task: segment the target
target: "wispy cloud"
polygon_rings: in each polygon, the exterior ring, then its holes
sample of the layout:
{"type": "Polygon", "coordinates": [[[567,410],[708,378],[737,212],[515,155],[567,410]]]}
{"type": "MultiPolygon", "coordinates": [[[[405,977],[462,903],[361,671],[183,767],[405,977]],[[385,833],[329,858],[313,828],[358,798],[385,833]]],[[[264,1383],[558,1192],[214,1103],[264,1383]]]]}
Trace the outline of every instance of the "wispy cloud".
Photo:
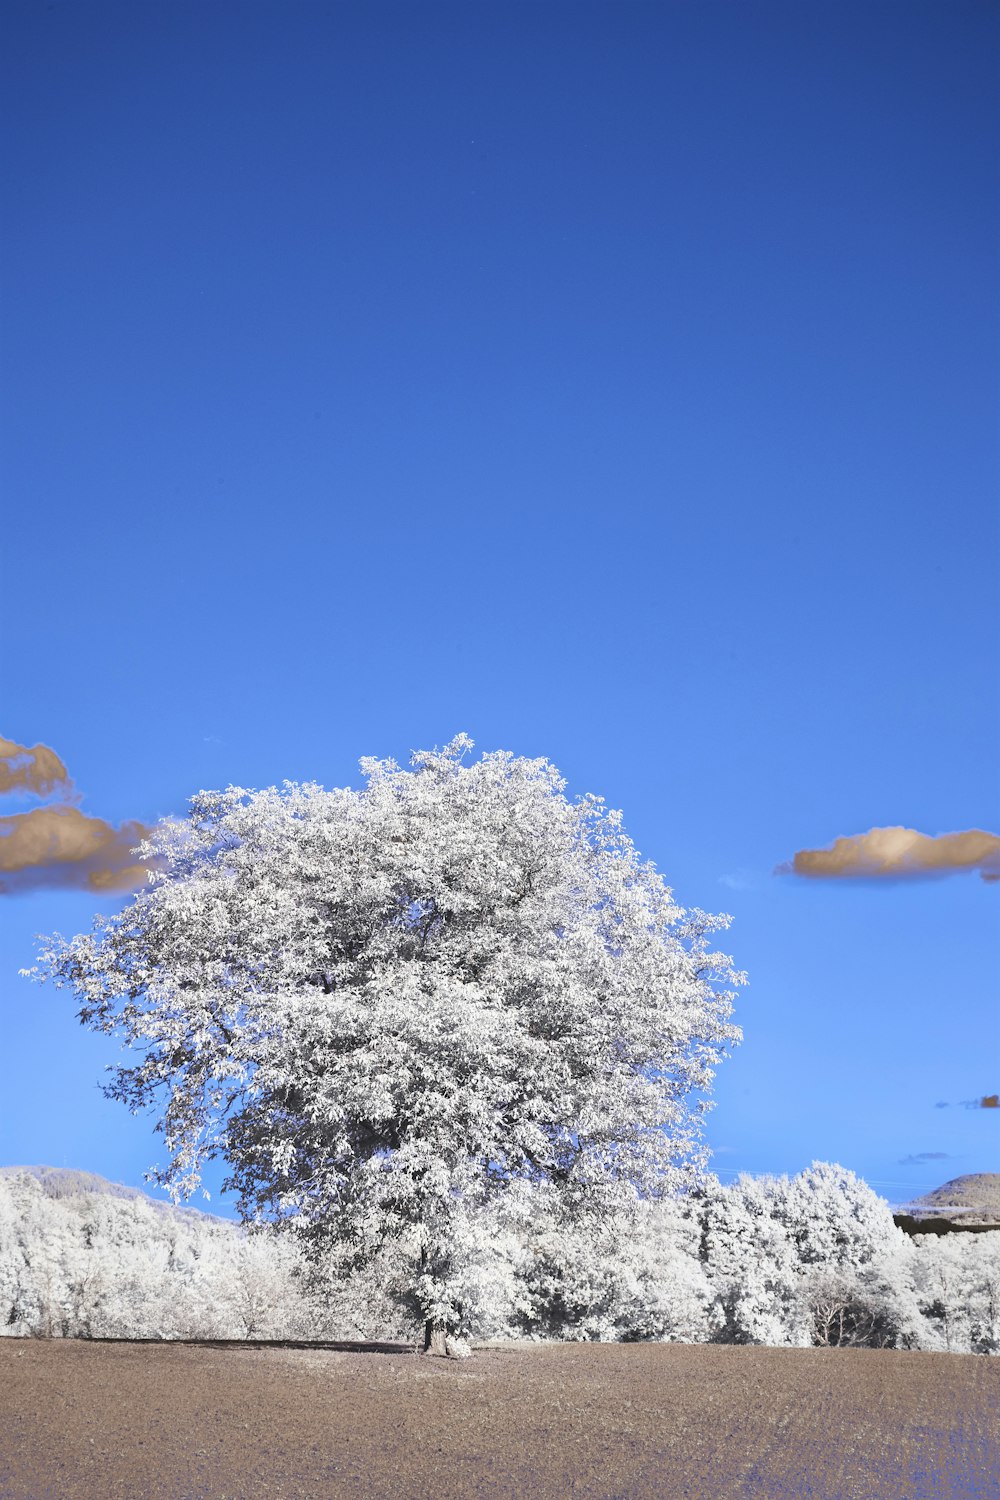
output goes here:
{"type": "Polygon", "coordinates": [[[911,1154],[899,1159],[898,1165],[922,1165],[931,1161],[946,1160],[951,1159],[949,1153],[932,1151],[911,1154]]]}
{"type": "Polygon", "coordinates": [[[126,892],[144,884],[149,866],[131,852],[152,830],[138,821],[127,821],[116,827],[102,818],[85,815],[68,799],[79,800],[62,759],[50,748],[40,744],[30,748],[0,737],[0,793],[29,793],[38,797],[55,796],[58,800],[26,812],[0,816],[0,894],[17,895],[48,888],[83,889],[95,892],[126,892]]]}
{"type": "MultiPolygon", "coordinates": [[[[969,1109],[1000,1109],[1000,1094],[996,1093],[975,1098],[959,1101],[957,1106],[969,1109]]],[[[937,1101],[934,1108],[942,1109],[951,1107],[951,1101],[937,1101]]]]}
{"type": "Polygon", "coordinates": [[[718,883],[729,889],[740,892],[758,889],[759,880],[755,871],[740,869],[733,872],[724,874],[718,877],[718,883]]]}
{"type": "Polygon", "coordinates": [[[977,829],[933,836],[902,827],[871,828],[867,833],[836,838],[827,848],[799,850],[790,861],[777,866],[775,874],[793,874],[810,878],[859,878],[908,879],[978,870],[982,879],[989,882],[1000,881],[1000,836],[977,829]]]}

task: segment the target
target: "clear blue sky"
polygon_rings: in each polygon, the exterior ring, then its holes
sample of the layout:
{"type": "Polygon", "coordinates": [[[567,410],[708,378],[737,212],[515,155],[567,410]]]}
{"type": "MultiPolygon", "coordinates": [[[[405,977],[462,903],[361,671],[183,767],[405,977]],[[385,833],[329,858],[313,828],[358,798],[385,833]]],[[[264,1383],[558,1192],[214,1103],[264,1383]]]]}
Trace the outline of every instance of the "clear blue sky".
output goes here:
{"type": "MultiPolygon", "coordinates": [[[[1000,1111],[962,1106],[1000,1088],[1000,887],[969,873],[922,881],[815,881],[771,873],[797,851],[897,823],[930,834],[1000,827],[998,666],[999,9],[992,3],[343,3],[8,3],[2,21],[4,632],[1,733],[59,752],[92,814],[116,822],[179,813],[198,788],[299,779],[356,785],[361,754],[405,756],[467,730],[481,747],[550,757],[576,792],[603,793],[685,903],[734,914],[727,946],[751,977],[738,1008],[747,1039],[719,1073],[709,1132],[719,1171],[796,1171],[815,1157],[843,1162],[897,1200],[963,1172],[1000,1170],[1000,1111]]],[[[161,1142],[96,1088],[116,1046],[81,1030],[69,999],[18,978],[38,932],[83,930],[102,902],[83,892],[0,897],[0,1162],[65,1163],[139,1185],[161,1142]]]]}

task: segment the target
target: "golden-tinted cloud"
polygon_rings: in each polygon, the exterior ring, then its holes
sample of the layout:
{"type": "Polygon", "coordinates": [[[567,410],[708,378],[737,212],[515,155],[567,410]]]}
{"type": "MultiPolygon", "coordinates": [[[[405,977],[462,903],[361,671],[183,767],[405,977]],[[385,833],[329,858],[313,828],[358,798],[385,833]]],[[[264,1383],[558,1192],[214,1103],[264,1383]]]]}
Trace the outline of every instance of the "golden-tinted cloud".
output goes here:
{"type": "Polygon", "coordinates": [[[933,836],[902,827],[872,828],[868,833],[837,838],[828,848],[801,850],[788,862],[777,867],[777,874],[789,873],[812,878],[876,878],[899,879],[979,870],[982,880],[1000,882],[1000,836],[977,829],[933,836]]]}
{"type": "Polygon", "coordinates": [[[52,805],[0,819],[0,892],[11,894],[46,888],[76,888],[102,892],[126,892],[145,884],[147,868],[131,851],[149,832],[145,825],[131,820],[116,828],[100,818],[86,816],[73,806],[52,805]]]}
{"type": "Polygon", "coordinates": [[[117,828],[103,819],[83,814],[75,804],[80,800],[62,760],[49,746],[38,744],[30,748],[0,736],[0,793],[25,793],[59,799],[29,811],[0,817],[0,894],[16,894],[49,888],[80,889],[103,893],[129,892],[145,884],[150,864],[138,859],[132,851],[152,831],[138,821],[126,821],[117,828]]]}
{"type": "Polygon", "coordinates": [[[0,794],[17,791],[25,791],[41,797],[56,793],[71,794],[72,786],[66,767],[57,754],[49,747],[40,743],[30,748],[0,736],[0,794]]]}

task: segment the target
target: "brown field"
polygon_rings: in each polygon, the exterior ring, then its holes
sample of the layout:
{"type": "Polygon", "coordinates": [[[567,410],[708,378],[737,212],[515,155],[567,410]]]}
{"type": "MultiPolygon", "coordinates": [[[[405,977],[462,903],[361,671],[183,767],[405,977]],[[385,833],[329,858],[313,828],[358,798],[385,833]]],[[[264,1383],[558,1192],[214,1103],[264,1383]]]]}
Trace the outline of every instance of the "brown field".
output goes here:
{"type": "Polygon", "coordinates": [[[392,1500],[547,1497],[637,1500],[743,1500],[996,1500],[1000,1495],[1000,1358],[863,1350],[791,1350],[711,1346],[594,1344],[487,1347],[465,1362],[424,1359],[397,1345],[372,1348],[30,1341],[0,1338],[0,1497],[4,1500],[332,1500],[356,1496],[392,1500]]]}

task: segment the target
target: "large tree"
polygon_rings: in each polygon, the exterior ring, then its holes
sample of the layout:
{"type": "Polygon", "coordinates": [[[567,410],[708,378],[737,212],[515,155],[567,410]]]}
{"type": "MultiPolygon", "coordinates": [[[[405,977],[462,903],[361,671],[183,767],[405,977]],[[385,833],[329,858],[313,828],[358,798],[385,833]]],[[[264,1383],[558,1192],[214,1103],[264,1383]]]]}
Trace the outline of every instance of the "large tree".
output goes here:
{"type": "Polygon", "coordinates": [[[469,1321],[463,1287],[483,1284],[484,1259],[518,1220],[550,1201],[567,1220],[673,1190],[705,1159],[699,1124],[716,1063],[741,1033],[731,1022],[732,987],[743,979],[709,941],[729,919],[679,907],[652,863],[641,861],[615,813],[592,795],[571,803],[553,766],[498,751],[465,765],[472,741],[461,735],[441,751],[416,753],[408,771],[390,760],[363,759],[364,788],[327,790],[308,782],[253,792],[234,787],[193,797],[188,818],[165,821],[141,850],[154,867],[149,883],[120,914],[97,918],[90,934],[48,940],[34,973],[75,991],[83,1024],[122,1037],[142,1058],[113,1070],[106,1092],[136,1110],[164,1101],[159,1122],[171,1160],[152,1177],[181,1197],[195,1189],[207,1159],[225,1158],[244,1219],[291,1223],[317,1251],[348,1246],[359,1264],[392,1243],[408,1249],[410,1304],[425,1325],[425,1347],[438,1350],[469,1321]]]}

